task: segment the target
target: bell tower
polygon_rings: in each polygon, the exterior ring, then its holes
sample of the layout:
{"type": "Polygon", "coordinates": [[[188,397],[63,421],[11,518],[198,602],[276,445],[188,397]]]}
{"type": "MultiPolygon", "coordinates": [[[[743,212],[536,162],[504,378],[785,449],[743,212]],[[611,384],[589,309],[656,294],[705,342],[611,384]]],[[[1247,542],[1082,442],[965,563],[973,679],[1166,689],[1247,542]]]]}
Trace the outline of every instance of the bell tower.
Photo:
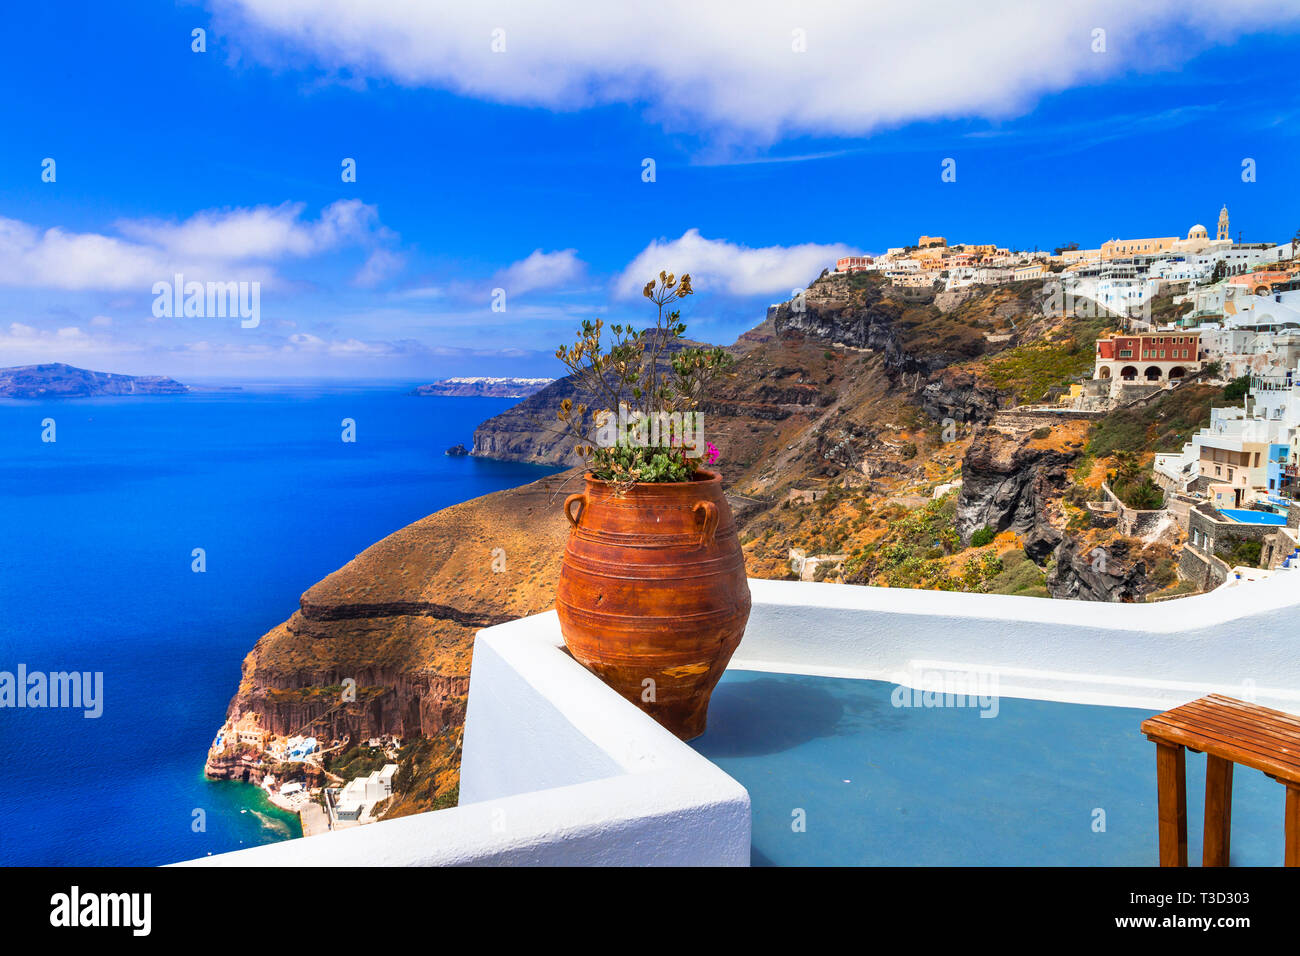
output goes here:
{"type": "Polygon", "coordinates": [[[1226,203],[1219,214],[1216,239],[1221,240],[1230,240],[1229,233],[1229,216],[1226,203]]]}

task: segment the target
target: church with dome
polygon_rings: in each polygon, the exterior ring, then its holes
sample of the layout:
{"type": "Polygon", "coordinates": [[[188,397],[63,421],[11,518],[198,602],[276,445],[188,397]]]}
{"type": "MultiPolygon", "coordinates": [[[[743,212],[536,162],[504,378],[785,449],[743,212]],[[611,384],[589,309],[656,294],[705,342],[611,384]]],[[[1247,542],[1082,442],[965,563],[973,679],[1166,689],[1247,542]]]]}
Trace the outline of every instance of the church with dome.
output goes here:
{"type": "Polygon", "coordinates": [[[1226,205],[1221,209],[1218,219],[1215,238],[1211,239],[1205,226],[1199,223],[1192,226],[1184,239],[1174,236],[1137,239],[1112,239],[1104,243],[1096,253],[1096,259],[1107,260],[1143,255],[1196,255],[1227,248],[1233,245],[1229,235],[1229,216],[1226,205]]]}
{"type": "Polygon", "coordinates": [[[1211,250],[1230,247],[1233,243],[1229,237],[1229,217],[1226,205],[1221,209],[1218,219],[1215,238],[1210,240],[1206,226],[1198,223],[1189,230],[1186,239],[1176,240],[1170,248],[1173,253],[1198,254],[1211,250]]]}

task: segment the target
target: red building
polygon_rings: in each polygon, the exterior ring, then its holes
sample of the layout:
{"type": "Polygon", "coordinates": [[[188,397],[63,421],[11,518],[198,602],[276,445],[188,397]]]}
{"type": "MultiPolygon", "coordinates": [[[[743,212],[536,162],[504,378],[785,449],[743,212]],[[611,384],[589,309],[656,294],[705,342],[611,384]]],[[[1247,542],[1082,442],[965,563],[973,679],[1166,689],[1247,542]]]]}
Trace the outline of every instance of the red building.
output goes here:
{"type": "Polygon", "coordinates": [[[1176,330],[1144,333],[1136,335],[1113,335],[1097,341],[1094,379],[1116,379],[1127,382],[1141,382],[1154,384],[1177,380],[1200,369],[1203,363],[1201,358],[1198,332],[1176,330]]]}
{"type": "Polygon", "coordinates": [[[850,256],[838,258],[835,272],[851,272],[864,270],[874,262],[873,257],[867,256],[850,256]]]}

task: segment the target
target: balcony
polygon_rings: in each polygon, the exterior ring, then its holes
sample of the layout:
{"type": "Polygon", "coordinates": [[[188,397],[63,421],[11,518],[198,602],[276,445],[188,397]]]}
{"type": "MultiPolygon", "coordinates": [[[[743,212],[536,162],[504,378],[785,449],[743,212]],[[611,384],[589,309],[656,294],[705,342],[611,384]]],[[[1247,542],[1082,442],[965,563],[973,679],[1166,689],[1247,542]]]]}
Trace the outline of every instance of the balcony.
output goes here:
{"type": "MultiPolygon", "coordinates": [[[[754,862],[1056,862],[1155,862],[1154,759],[1138,730],[1141,718],[1215,691],[1300,714],[1300,641],[1293,624],[1300,601],[1296,572],[1284,569],[1271,577],[1172,602],[1147,605],[1091,604],[1016,597],[752,580],[753,610],[744,641],[715,696],[708,732],[690,745],[682,743],[576,663],[565,651],[553,611],[483,630],[476,643],[463,748],[460,807],[192,861],[208,865],[349,865],[537,864],[744,865],[754,862]],[[964,675],[984,709],[945,712],[905,702],[953,693],[952,675],[964,675]],[[1111,839],[1099,842],[1083,817],[1099,806],[1112,815],[1111,839]],[[796,841],[790,817],[795,809],[809,812],[808,840],[796,841]]],[[[1281,852],[1273,785],[1241,777],[1234,851],[1263,864],[1281,852]]]]}

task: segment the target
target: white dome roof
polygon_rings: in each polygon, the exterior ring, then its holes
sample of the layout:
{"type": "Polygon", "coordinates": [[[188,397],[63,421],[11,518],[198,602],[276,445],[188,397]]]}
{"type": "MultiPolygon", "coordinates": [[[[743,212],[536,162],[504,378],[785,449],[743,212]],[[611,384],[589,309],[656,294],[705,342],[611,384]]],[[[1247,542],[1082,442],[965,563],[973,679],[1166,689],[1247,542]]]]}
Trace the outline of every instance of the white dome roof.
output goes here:
{"type": "Polygon", "coordinates": [[[1208,233],[1206,227],[1200,224],[1196,224],[1190,229],[1187,237],[1188,239],[1201,238],[1208,238],[1208,233]]]}

